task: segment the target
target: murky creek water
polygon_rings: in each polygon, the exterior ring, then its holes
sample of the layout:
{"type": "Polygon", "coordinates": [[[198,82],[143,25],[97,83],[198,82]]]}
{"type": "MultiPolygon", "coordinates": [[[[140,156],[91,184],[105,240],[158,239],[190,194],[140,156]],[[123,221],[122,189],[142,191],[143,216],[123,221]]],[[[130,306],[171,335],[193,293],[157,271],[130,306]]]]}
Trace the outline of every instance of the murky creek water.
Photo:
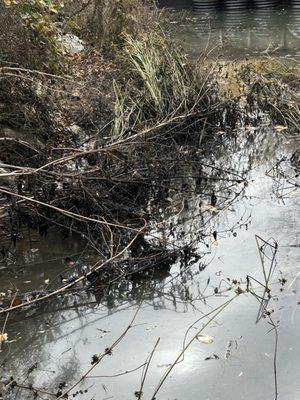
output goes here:
{"type": "MultiPolygon", "coordinates": [[[[51,306],[44,305],[39,313],[27,316],[25,320],[8,320],[7,331],[9,338],[0,355],[1,361],[5,360],[1,375],[13,376],[55,393],[61,382],[74,383],[91,365],[92,355],[102,352],[120,335],[129,323],[141,301],[141,306],[133,327],[110,355],[106,356],[90,375],[76,390],[83,390],[76,396],[82,400],[98,399],[133,399],[140,388],[142,369],[115,377],[111,376],[135,369],[143,364],[159,338],[161,338],[152,360],[143,390],[145,399],[150,399],[161,377],[182,349],[184,337],[189,327],[194,323],[187,336],[192,337],[206,320],[194,322],[234,296],[234,290],[225,290],[236,279],[245,290],[246,276],[250,275],[258,281],[264,281],[263,272],[255,235],[271,243],[274,239],[278,244],[275,267],[270,282],[272,298],[267,306],[278,329],[277,376],[279,398],[283,400],[297,400],[300,395],[300,385],[298,377],[300,321],[299,265],[300,239],[299,234],[300,210],[299,191],[288,188],[290,184],[276,175],[273,179],[271,168],[281,159],[280,168],[286,169],[286,175],[295,175],[289,160],[295,146],[292,141],[284,138],[284,134],[249,128],[216,147],[213,165],[245,176],[249,184],[234,184],[235,201],[222,202],[222,192],[216,192],[218,200],[216,207],[209,207],[205,202],[199,205],[199,196],[183,193],[167,201],[169,205],[161,208],[161,218],[166,220],[165,227],[173,226],[171,235],[167,228],[151,232],[181,245],[185,240],[194,242],[201,259],[183,268],[179,261],[167,272],[140,282],[132,283],[116,296],[98,300],[84,292],[51,302],[51,306]],[[217,239],[210,234],[199,240],[197,235],[203,224],[204,213],[208,232],[217,231],[217,239]],[[28,369],[36,364],[37,368],[27,377],[28,369]],[[288,281],[282,285],[283,278],[288,281]]],[[[174,367],[156,399],[185,400],[203,399],[208,400],[275,399],[274,366],[275,333],[267,318],[260,318],[260,303],[251,293],[242,293],[202,332],[213,338],[213,343],[206,344],[196,340],[185,353],[184,360],[174,367]]],[[[55,275],[62,269],[61,258],[66,255],[83,253],[86,246],[77,238],[64,239],[55,233],[46,238],[27,238],[16,250],[16,267],[18,280],[14,280],[21,290],[29,290],[43,284],[44,280],[55,275]]],[[[5,288],[14,277],[13,271],[8,279],[7,269],[1,269],[1,287],[5,288]]],[[[253,291],[259,296],[263,295],[262,287],[253,279],[253,291]]],[[[19,399],[31,398],[32,394],[24,390],[18,393],[19,399]]],[[[266,255],[270,256],[271,246],[265,246],[266,255]]],[[[265,258],[266,269],[270,268],[270,260],[265,258]]],[[[52,396],[40,394],[46,400],[52,396]]]]}
{"type": "Polygon", "coordinates": [[[188,1],[180,0],[176,1],[160,0],[161,6],[176,10],[185,10],[191,14],[179,21],[175,19],[170,24],[176,24],[179,28],[178,37],[187,50],[192,53],[207,52],[219,57],[236,58],[243,56],[258,56],[273,54],[278,54],[286,56],[299,55],[300,43],[300,4],[297,0],[284,6],[275,1],[252,1],[253,6],[249,9],[247,1],[222,1],[223,9],[216,7],[217,1],[188,1]]]}

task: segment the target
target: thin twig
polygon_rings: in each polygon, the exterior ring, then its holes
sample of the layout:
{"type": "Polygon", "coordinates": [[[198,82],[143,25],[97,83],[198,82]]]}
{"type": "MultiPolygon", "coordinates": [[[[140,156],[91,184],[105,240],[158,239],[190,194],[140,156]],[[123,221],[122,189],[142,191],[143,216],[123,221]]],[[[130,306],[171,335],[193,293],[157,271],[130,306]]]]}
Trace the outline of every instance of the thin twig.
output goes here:
{"type": "Polygon", "coordinates": [[[112,354],[112,350],[119,344],[126,335],[131,328],[136,318],[141,306],[141,302],[135,313],[132,319],[127,327],[123,332],[115,341],[111,346],[104,351],[104,353],[97,355],[97,359],[87,371],[82,375],[80,379],[73,384],[68,390],[59,397],[58,396],[58,400],[66,398],[70,392],[82,382],[90,373],[105,357],[106,356],[112,354]]]}
{"type": "Polygon", "coordinates": [[[182,350],[171,365],[164,374],[156,388],[151,398],[151,400],[155,400],[157,394],[160,390],[169,375],[173,369],[185,352],[190,346],[194,341],[203,331],[217,316],[223,312],[223,310],[237,298],[238,294],[237,294],[229,300],[221,305],[218,310],[202,327],[190,340],[184,347],[182,350]]]}

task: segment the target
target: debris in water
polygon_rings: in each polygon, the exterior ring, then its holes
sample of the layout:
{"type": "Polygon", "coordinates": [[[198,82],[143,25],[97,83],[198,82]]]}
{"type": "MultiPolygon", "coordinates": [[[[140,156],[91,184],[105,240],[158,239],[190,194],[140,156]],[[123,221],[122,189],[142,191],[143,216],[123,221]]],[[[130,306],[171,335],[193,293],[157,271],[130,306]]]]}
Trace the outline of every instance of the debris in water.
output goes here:
{"type": "Polygon", "coordinates": [[[96,337],[101,339],[101,338],[105,337],[109,332],[110,334],[110,331],[102,330],[104,329],[97,328],[97,330],[101,332],[101,334],[96,336],[96,337]]]}
{"type": "Polygon", "coordinates": [[[197,336],[197,340],[201,342],[202,343],[206,344],[210,344],[214,342],[214,339],[213,338],[209,336],[205,336],[200,334],[200,335],[197,336]]]}
{"type": "Polygon", "coordinates": [[[202,212],[207,211],[214,213],[214,212],[217,213],[219,211],[218,208],[209,204],[202,204],[201,203],[200,208],[202,212]]]}
{"type": "Polygon", "coordinates": [[[213,194],[212,192],[211,199],[211,204],[212,206],[216,206],[217,202],[217,197],[214,192],[213,194]]]}
{"type": "Polygon", "coordinates": [[[147,326],[146,331],[150,331],[153,330],[157,328],[157,325],[153,325],[155,326],[148,327],[147,326]]]}
{"type": "Polygon", "coordinates": [[[283,125],[277,125],[273,128],[278,132],[282,132],[281,131],[287,130],[287,127],[283,125]]]}
{"type": "Polygon", "coordinates": [[[207,357],[204,359],[205,361],[210,360],[216,359],[217,361],[219,358],[220,357],[216,354],[212,354],[211,356],[207,357]]]}
{"type": "Polygon", "coordinates": [[[279,281],[283,287],[287,282],[287,279],[283,277],[284,278],[279,278],[279,281]]]}
{"type": "Polygon", "coordinates": [[[8,334],[6,333],[1,333],[0,336],[0,343],[3,342],[4,342],[8,340],[8,334]]]}
{"type": "Polygon", "coordinates": [[[14,340],[6,340],[6,343],[9,344],[13,343],[17,341],[17,339],[12,339],[14,340]]]}
{"type": "Polygon", "coordinates": [[[263,312],[263,313],[262,317],[265,318],[268,316],[270,316],[274,311],[274,309],[265,309],[263,312]]]}
{"type": "Polygon", "coordinates": [[[70,351],[71,350],[72,350],[71,346],[70,348],[66,350],[61,353],[62,355],[70,351]]]}
{"type": "MultiPolygon", "coordinates": [[[[237,350],[238,346],[238,341],[236,340],[229,340],[227,346],[226,352],[225,355],[225,359],[227,359],[231,356],[231,352],[233,344],[235,345],[235,350],[237,350]]],[[[240,340],[242,339],[242,336],[241,336],[237,339],[240,340]]]]}
{"type": "Polygon", "coordinates": [[[242,287],[238,286],[235,290],[235,293],[238,295],[242,294],[243,292],[244,294],[244,290],[240,288],[242,287]]]}
{"type": "Polygon", "coordinates": [[[93,365],[99,362],[99,358],[96,354],[92,356],[92,359],[91,364],[93,365]]]}
{"type": "Polygon", "coordinates": [[[102,387],[105,392],[109,391],[108,390],[108,389],[106,385],[102,384],[102,387]]]}
{"type": "Polygon", "coordinates": [[[232,340],[228,340],[230,341],[228,342],[226,351],[225,355],[225,359],[228,359],[231,355],[232,340]]]}
{"type": "Polygon", "coordinates": [[[159,368],[167,368],[171,366],[173,364],[161,364],[156,366],[159,368]]]}

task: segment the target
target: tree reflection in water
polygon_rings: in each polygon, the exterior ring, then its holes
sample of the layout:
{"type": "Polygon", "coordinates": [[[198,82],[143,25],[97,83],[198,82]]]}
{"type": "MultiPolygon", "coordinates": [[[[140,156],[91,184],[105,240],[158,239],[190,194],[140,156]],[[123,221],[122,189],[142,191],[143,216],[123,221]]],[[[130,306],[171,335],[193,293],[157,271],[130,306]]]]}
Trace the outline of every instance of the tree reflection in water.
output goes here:
{"type": "MultiPolygon", "coordinates": [[[[38,307],[32,315],[24,318],[25,312],[9,316],[8,333],[10,340],[17,340],[5,345],[1,354],[2,376],[12,376],[25,384],[48,388],[57,393],[64,382],[69,382],[81,378],[83,363],[90,363],[92,354],[86,354],[84,348],[92,341],[99,341],[98,347],[110,332],[98,328],[110,315],[125,312],[143,301],[143,307],[150,307],[156,310],[171,310],[179,314],[185,314],[190,308],[201,313],[202,305],[216,293],[228,292],[229,284],[214,289],[211,282],[201,280],[201,273],[210,261],[213,245],[220,237],[233,234],[236,229],[248,223],[249,215],[245,214],[234,226],[230,226],[224,231],[214,233],[213,228],[221,218],[226,221],[226,213],[233,209],[237,201],[244,196],[245,184],[245,177],[260,160],[273,156],[278,146],[278,139],[267,139],[267,132],[255,133],[259,137],[260,147],[253,146],[254,135],[247,131],[224,142],[216,138],[214,144],[214,156],[210,156],[207,166],[202,165],[201,178],[195,176],[195,164],[183,171],[181,178],[176,178],[170,191],[168,201],[159,205],[150,202],[153,218],[153,230],[145,236],[149,242],[163,241],[167,248],[178,251],[176,260],[163,267],[158,263],[140,273],[133,270],[101,290],[80,291],[58,297],[38,307]],[[212,194],[217,198],[212,202],[212,194]]],[[[32,397],[32,392],[20,389],[24,399],[32,397]]],[[[12,398],[16,395],[14,390],[12,398]]]]}

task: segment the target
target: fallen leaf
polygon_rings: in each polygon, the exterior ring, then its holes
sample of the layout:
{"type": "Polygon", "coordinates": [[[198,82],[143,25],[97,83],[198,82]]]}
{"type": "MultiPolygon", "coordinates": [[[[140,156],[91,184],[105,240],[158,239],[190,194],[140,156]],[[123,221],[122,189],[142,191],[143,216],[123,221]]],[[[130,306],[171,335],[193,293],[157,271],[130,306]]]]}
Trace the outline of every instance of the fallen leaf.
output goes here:
{"type": "Polygon", "coordinates": [[[210,344],[214,342],[214,339],[211,337],[210,336],[198,335],[197,338],[197,340],[201,342],[202,343],[206,344],[210,344]]]}
{"type": "Polygon", "coordinates": [[[45,279],[44,283],[47,284],[49,284],[50,280],[49,278],[47,279],[45,279]]]}
{"type": "Polygon", "coordinates": [[[219,245],[218,241],[213,241],[215,242],[212,242],[210,246],[211,248],[215,248],[219,247],[219,245]]]}

